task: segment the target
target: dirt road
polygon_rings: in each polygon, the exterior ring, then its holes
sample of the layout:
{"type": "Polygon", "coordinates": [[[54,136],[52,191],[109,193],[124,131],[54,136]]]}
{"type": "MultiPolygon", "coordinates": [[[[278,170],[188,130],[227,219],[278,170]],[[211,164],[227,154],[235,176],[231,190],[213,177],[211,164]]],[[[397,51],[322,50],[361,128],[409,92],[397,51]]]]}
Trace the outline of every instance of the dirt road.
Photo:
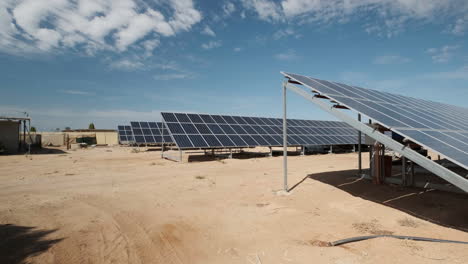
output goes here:
{"type": "Polygon", "coordinates": [[[282,157],[239,159],[184,163],[161,160],[159,151],[133,153],[131,148],[115,147],[72,151],[65,153],[35,155],[30,158],[23,156],[0,156],[0,263],[20,263],[25,260],[34,263],[411,263],[466,263],[468,259],[468,246],[464,245],[406,241],[387,238],[370,240],[337,247],[322,247],[326,242],[354,236],[373,234],[396,234],[468,241],[468,200],[466,196],[439,192],[421,192],[415,189],[402,189],[396,186],[376,186],[352,177],[357,167],[356,154],[337,154],[290,157],[290,185],[298,184],[289,195],[278,195],[277,191],[282,188],[282,157]]]}

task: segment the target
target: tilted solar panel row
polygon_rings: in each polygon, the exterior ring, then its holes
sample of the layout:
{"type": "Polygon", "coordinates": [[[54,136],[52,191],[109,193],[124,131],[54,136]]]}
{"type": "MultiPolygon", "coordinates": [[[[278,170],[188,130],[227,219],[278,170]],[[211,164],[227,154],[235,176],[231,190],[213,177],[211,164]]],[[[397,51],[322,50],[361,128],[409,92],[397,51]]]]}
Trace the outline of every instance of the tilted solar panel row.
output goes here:
{"type": "Polygon", "coordinates": [[[133,121],[129,123],[131,123],[131,127],[133,134],[135,143],[140,144],[155,144],[172,143],[172,140],[169,134],[169,131],[164,126],[162,122],[149,122],[133,121]]]}
{"type": "MultiPolygon", "coordinates": [[[[274,118],[246,117],[238,116],[216,115],[185,113],[172,113],[162,112],[162,117],[177,146],[182,149],[199,148],[219,148],[242,147],[269,146],[282,146],[283,142],[282,135],[282,119],[274,118]]],[[[348,125],[342,122],[334,121],[319,121],[288,119],[288,143],[290,146],[319,145],[357,144],[357,131],[353,129],[348,125]]]]}
{"type": "Polygon", "coordinates": [[[462,107],[445,104],[399,95],[328,81],[318,79],[290,73],[283,73],[286,77],[290,78],[331,99],[370,118],[374,121],[387,127],[419,144],[439,153],[448,159],[468,170],[468,109],[462,107]]]}
{"type": "Polygon", "coordinates": [[[130,143],[134,142],[134,139],[132,130],[130,126],[119,125],[118,128],[119,142],[122,143],[130,143]]]}

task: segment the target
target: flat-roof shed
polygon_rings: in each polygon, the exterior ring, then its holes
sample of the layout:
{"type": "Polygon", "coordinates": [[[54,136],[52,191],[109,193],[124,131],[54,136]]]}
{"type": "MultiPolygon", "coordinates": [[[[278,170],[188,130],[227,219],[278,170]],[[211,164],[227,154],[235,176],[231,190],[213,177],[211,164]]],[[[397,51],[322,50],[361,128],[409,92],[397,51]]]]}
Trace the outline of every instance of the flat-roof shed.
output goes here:
{"type": "Polygon", "coordinates": [[[25,123],[31,119],[27,118],[3,117],[0,116],[0,153],[13,154],[18,152],[21,148],[20,134],[21,128],[21,123],[27,124],[25,123]]]}

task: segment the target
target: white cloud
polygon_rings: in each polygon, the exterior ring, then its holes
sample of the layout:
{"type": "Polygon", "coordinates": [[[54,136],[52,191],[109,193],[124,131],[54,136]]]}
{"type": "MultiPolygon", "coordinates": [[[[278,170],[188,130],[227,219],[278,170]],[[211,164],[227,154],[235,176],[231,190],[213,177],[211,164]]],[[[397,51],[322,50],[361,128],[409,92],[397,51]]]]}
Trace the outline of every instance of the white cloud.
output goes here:
{"type": "Polygon", "coordinates": [[[462,36],[464,35],[467,30],[468,32],[468,14],[463,17],[456,20],[453,26],[451,27],[450,32],[455,35],[462,36]]]}
{"type": "Polygon", "coordinates": [[[89,55],[93,55],[102,50],[121,52],[127,51],[130,47],[148,48],[142,44],[142,40],[152,40],[175,35],[181,32],[190,30],[193,25],[201,21],[202,17],[201,13],[195,8],[192,0],[175,0],[157,1],[151,5],[143,0],[27,0],[21,1],[3,0],[0,4],[0,51],[15,54],[21,54],[27,52],[49,52],[53,50],[71,48],[78,49],[89,55]]]}
{"type": "Polygon", "coordinates": [[[285,22],[314,23],[322,24],[337,23],[345,23],[352,20],[361,21],[367,21],[367,17],[374,16],[377,18],[373,24],[364,23],[364,28],[367,32],[389,37],[396,35],[404,31],[407,26],[414,21],[426,23],[440,20],[440,18],[449,19],[456,21],[452,30],[454,34],[466,29],[466,16],[468,13],[468,6],[465,0],[390,0],[283,0],[279,2],[271,0],[242,0],[242,3],[245,8],[257,14],[260,19],[272,22],[285,22]],[[459,20],[464,17],[465,19],[459,20]]]}
{"type": "Polygon", "coordinates": [[[208,26],[205,26],[201,33],[209,36],[215,37],[216,35],[214,31],[208,26]]]}
{"type": "Polygon", "coordinates": [[[279,53],[274,56],[276,59],[286,61],[290,61],[298,59],[298,57],[295,51],[291,49],[283,53],[279,53]]]}
{"type": "Polygon", "coordinates": [[[193,78],[193,75],[188,73],[170,73],[166,74],[160,74],[154,75],[154,79],[158,80],[162,80],[164,81],[169,80],[184,79],[193,78]]]}
{"type": "Polygon", "coordinates": [[[283,14],[281,9],[279,5],[278,6],[275,2],[268,0],[242,0],[242,2],[245,8],[248,9],[255,11],[258,15],[260,19],[270,21],[278,21],[283,19],[283,14]]]}
{"type": "Polygon", "coordinates": [[[468,65],[463,66],[463,67],[456,69],[452,71],[441,72],[437,72],[424,74],[418,77],[425,79],[430,79],[455,80],[468,80],[468,65]]]}
{"type": "Polygon", "coordinates": [[[233,51],[238,52],[242,51],[242,48],[238,47],[235,47],[233,50],[233,51]]]}
{"type": "Polygon", "coordinates": [[[72,95],[81,95],[86,96],[95,95],[92,93],[80,90],[59,90],[59,92],[72,95]]]}
{"type": "Polygon", "coordinates": [[[293,29],[289,28],[285,29],[281,29],[277,31],[273,34],[273,39],[277,40],[283,38],[290,36],[295,35],[295,31],[293,29]]]}
{"type": "Polygon", "coordinates": [[[440,48],[428,48],[426,52],[431,55],[432,60],[437,63],[445,63],[451,60],[454,55],[454,52],[460,47],[457,45],[446,45],[440,48]]]}
{"type": "Polygon", "coordinates": [[[220,47],[222,46],[222,42],[218,40],[219,41],[210,41],[207,43],[202,44],[201,47],[206,50],[207,50],[220,47]]]}
{"type": "Polygon", "coordinates": [[[381,65],[390,64],[402,64],[407,63],[411,61],[411,59],[397,55],[382,55],[384,56],[379,56],[374,59],[373,63],[376,64],[383,64],[381,65]]]}
{"type": "Polygon", "coordinates": [[[234,4],[231,2],[226,2],[223,6],[223,10],[225,18],[226,17],[230,16],[234,11],[235,13],[236,8],[234,4]]]}
{"type": "Polygon", "coordinates": [[[110,62],[110,68],[119,70],[128,71],[132,71],[143,68],[145,64],[138,60],[134,60],[125,58],[119,60],[110,62]]]}

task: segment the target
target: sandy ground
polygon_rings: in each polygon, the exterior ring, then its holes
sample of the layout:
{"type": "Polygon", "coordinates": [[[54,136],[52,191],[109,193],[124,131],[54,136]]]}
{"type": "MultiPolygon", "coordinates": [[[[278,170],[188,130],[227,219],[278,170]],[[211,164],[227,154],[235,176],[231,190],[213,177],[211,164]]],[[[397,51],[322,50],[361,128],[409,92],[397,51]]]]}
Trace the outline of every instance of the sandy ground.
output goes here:
{"type": "Polygon", "coordinates": [[[283,263],[466,263],[468,259],[468,245],[419,242],[382,238],[333,247],[322,247],[327,242],[355,236],[374,234],[410,235],[468,241],[468,201],[466,196],[433,191],[427,192],[395,186],[376,186],[366,181],[356,180],[357,155],[353,153],[290,157],[289,161],[290,183],[296,185],[289,195],[278,195],[277,191],[282,188],[282,157],[266,157],[181,163],[161,159],[158,151],[133,153],[131,148],[110,147],[31,156],[0,156],[0,263],[283,263]]]}

